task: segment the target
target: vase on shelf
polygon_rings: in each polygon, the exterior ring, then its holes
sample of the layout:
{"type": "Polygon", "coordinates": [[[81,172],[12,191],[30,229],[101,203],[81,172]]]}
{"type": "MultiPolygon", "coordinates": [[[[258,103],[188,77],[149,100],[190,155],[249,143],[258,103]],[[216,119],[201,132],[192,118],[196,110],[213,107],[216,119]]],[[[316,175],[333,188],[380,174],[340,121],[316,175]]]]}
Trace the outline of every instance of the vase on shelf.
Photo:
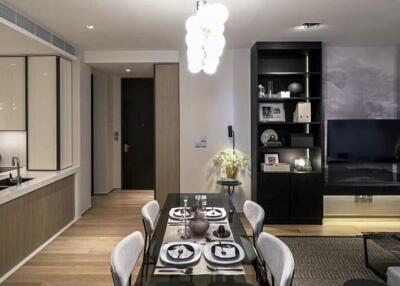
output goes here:
{"type": "Polygon", "coordinates": [[[229,165],[225,167],[226,178],[227,177],[229,179],[236,180],[238,172],[238,167],[236,166],[229,166],[229,165]]]}

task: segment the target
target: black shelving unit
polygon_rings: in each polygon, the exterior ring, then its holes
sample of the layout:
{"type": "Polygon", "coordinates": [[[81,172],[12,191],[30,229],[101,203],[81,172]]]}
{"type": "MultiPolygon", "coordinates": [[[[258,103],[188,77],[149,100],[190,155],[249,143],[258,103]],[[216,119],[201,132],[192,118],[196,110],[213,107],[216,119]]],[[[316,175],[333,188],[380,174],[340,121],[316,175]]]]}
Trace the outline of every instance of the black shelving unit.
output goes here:
{"type": "Polygon", "coordinates": [[[252,198],[263,206],[266,212],[265,223],[270,224],[278,223],[291,224],[321,224],[323,215],[323,190],[324,142],[323,138],[324,130],[322,83],[322,42],[258,42],[252,47],[251,58],[251,127],[252,198]],[[263,103],[283,103],[285,110],[285,120],[281,122],[259,122],[259,105],[263,103]],[[297,82],[303,86],[303,92],[293,95],[289,98],[260,98],[258,86],[263,85],[266,89],[269,81],[273,83],[273,93],[287,90],[290,83],[297,82]],[[280,162],[291,164],[291,172],[262,172],[261,167],[266,153],[278,153],[280,162]],[[298,102],[311,102],[311,122],[307,123],[299,122],[293,122],[293,113],[298,102]],[[288,139],[291,134],[312,134],[314,138],[314,147],[295,147],[291,146],[288,139]],[[264,146],[260,140],[262,133],[267,129],[273,129],[277,134],[283,146],[264,146]],[[300,158],[309,159],[313,169],[309,172],[299,172],[294,169],[294,160],[300,158]]]}

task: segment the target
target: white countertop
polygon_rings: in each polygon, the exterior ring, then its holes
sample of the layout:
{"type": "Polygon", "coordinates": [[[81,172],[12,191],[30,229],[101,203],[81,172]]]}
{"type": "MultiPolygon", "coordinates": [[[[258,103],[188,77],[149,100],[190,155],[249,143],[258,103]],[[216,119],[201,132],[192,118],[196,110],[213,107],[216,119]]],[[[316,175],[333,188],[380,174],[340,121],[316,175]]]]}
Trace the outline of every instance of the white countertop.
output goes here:
{"type": "MultiPolygon", "coordinates": [[[[74,174],[78,172],[80,166],[73,166],[64,170],[56,171],[28,171],[24,168],[21,168],[21,176],[24,178],[33,178],[33,179],[23,183],[19,186],[14,186],[0,191],[0,205],[36,190],[57,181],[74,174]]],[[[14,178],[17,174],[17,170],[13,170],[8,172],[0,173],[0,179],[8,178],[11,172],[14,178]]]]}

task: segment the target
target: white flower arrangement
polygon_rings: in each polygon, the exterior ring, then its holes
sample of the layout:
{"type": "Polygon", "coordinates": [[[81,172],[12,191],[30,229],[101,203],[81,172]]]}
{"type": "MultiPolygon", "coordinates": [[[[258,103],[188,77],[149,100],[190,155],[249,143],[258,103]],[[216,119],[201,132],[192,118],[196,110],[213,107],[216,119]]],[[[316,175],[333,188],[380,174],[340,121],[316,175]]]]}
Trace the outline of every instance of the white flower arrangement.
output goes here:
{"type": "Polygon", "coordinates": [[[241,152],[237,150],[230,149],[226,149],[226,150],[220,152],[215,156],[214,160],[214,164],[216,167],[223,168],[241,169],[245,168],[248,164],[249,160],[248,156],[241,152]]]}

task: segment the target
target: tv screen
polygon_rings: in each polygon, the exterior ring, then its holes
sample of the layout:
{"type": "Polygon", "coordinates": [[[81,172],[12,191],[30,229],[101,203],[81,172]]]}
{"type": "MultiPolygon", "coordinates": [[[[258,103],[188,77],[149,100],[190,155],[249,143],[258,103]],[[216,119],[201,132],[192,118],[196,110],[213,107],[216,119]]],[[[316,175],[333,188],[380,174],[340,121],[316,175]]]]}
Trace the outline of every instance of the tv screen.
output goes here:
{"type": "Polygon", "coordinates": [[[328,162],[359,163],[394,163],[400,161],[400,120],[328,120],[328,142],[327,150],[328,162]]]}

